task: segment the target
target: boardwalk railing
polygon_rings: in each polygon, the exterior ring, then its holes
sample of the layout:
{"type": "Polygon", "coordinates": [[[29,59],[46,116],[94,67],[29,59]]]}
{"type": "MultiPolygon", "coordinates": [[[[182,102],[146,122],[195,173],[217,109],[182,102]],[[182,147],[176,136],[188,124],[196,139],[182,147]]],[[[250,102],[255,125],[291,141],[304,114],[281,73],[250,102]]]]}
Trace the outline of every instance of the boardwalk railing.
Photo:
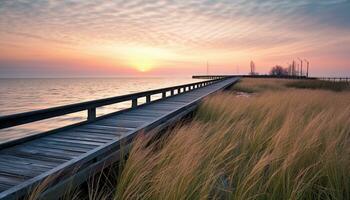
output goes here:
{"type": "Polygon", "coordinates": [[[212,84],[218,81],[217,79],[193,83],[159,89],[136,93],[108,98],[85,102],[62,106],[28,112],[16,114],[5,116],[0,117],[0,129],[3,129],[25,124],[60,116],[73,113],[82,111],[87,110],[87,121],[92,121],[96,119],[96,108],[109,105],[128,101],[132,101],[131,108],[134,108],[138,106],[138,99],[141,98],[146,97],[146,104],[152,102],[152,95],[157,95],[161,94],[163,99],[168,97],[193,90],[199,88],[212,84]]]}
{"type": "Polygon", "coordinates": [[[304,76],[284,76],[266,75],[194,75],[196,76],[192,76],[192,78],[197,79],[208,79],[215,80],[213,79],[231,78],[235,77],[246,78],[276,78],[293,79],[314,79],[316,78],[312,78],[304,76]]]}
{"type": "Polygon", "coordinates": [[[226,78],[234,77],[249,78],[275,78],[294,79],[303,79],[318,80],[334,82],[344,82],[348,84],[350,84],[350,77],[316,77],[296,76],[283,76],[265,75],[194,75],[196,76],[192,76],[192,78],[197,79],[208,79],[212,80],[226,78]]]}
{"type": "Polygon", "coordinates": [[[350,84],[350,78],[348,77],[320,77],[316,79],[324,81],[337,82],[345,82],[349,84],[350,84]]]}

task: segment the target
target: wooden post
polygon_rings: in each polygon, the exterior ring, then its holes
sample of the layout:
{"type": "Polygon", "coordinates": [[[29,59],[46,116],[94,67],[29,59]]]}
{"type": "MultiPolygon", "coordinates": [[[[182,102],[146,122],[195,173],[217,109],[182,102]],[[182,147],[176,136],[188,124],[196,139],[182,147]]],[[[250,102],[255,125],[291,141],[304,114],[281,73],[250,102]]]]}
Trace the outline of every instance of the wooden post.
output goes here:
{"type": "Polygon", "coordinates": [[[96,119],[96,108],[95,107],[93,108],[89,108],[88,111],[88,115],[87,119],[88,121],[92,121],[92,120],[96,119]]]}
{"type": "Polygon", "coordinates": [[[146,98],[146,103],[150,103],[151,101],[151,95],[147,95],[146,98]]]}
{"type": "Polygon", "coordinates": [[[162,97],[163,99],[166,98],[166,92],[162,92],[162,97]]]}
{"type": "Polygon", "coordinates": [[[174,90],[172,88],[171,92],[171,96],[175,95],[174,94],[174,90]]]}
{"type": "Polygon", "coordinates": [[[132,100],[132,108],[137,107],[138,103],[137,98],[133,99],[132,100]]]}

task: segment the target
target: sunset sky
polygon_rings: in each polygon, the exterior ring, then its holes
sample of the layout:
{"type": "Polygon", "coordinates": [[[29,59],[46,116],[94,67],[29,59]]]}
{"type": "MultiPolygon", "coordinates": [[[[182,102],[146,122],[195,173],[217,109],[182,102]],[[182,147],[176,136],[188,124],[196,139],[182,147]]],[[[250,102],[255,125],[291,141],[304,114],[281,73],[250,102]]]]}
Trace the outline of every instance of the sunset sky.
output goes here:
{"type": "Polygon", "coordinates": [[[0,0],[0,77],[106,76],[180,76],[206,73],[206,63],[209,62],[211,74],[249,73],[249,60],[254,60],[258,73],[267,73],[272,66],[277,64],[285,66],[298,57],[311,60],[310,74],[314,76],[350,76],[350,0],[244,0],[164,0],[160,1],[120,0],[91,1],[85,0],[42,0],[38,1],[14,0],[0,0]]]}

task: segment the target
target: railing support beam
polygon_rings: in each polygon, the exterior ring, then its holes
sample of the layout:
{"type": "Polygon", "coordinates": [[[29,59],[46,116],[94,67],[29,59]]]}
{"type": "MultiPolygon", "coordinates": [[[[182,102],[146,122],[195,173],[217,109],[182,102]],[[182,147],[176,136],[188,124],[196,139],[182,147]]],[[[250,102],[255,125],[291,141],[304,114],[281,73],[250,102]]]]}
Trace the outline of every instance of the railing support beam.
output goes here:
{"type": "Polygon", "coordinates": [[[132,108],[133,108],[137,107],[138,103],[137,98],[133,99],[132,100],[132,108]]]}
{"type": "Polygon", "coordinates": [[[151,101],[151,95],[147,95],[146,98],[146,103],[150,103],[151,101]]]}
{"type": "Polygon", "coordinates": [[[88,114],[87,119],[88,121],[92,121],[96,119],[96,108],[89,108],[88,110],[88,114]]]}

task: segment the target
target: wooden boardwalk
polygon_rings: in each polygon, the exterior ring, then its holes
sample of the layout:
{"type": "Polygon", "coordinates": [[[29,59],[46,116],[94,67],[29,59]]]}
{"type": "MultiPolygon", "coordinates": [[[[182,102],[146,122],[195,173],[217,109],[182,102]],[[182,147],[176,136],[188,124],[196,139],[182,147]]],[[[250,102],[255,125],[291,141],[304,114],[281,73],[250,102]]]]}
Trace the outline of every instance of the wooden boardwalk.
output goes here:
{"type": "Polygon", "coordinates": [[[68,185],[78,185],[85,181],[88,177],[114,162],[118,161],[122,147],[128,148],[133,138],[140,132],[165,127],[193,111],[203,98],[213,93],[224,89],[235,83],[239,78],[228,78],[219,80],[214,80],[146,92],[83,103],[10,116],[0,117],[0,129],[16,126],[83,110],[88,110],[88,121],[26,138],[21,139],[0,145],[0,199],[14,199],[24,196],[29,190],[49,177],[53,182],[42,196],[46,198],[58,198],[68,185]],[[127,100],[132,100],[132,108],[96,118],[96,107],[122,102],[127,100]],[[151,101],[151,95],[158,93],[162,94],[163,99],[151,101]],[[147,103],[142,105],[138,105],[137,99],[146,97],[147,103]]]}

